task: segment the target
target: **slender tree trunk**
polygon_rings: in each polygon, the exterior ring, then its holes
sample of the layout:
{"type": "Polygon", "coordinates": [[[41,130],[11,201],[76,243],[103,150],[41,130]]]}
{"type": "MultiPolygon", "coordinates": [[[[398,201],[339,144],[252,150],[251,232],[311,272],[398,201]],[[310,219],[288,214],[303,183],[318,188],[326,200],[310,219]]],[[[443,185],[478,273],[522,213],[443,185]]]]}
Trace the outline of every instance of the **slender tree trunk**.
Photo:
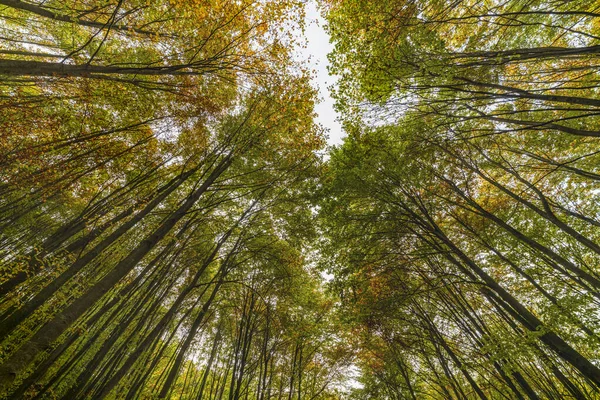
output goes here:
{"type": "Polygon", "coordinates": [[[0,366],[0,391],[6,391],[18,374],[23,371],[34,358],[51,346],[56,339],[82,315],[110,290],[117,283],[130,272],[145,255],[149,253],[156,244],[165,237],[180,219],[184,217],[200,197],[227,168],[231,163],[231,157],[226,157],[213,171],[202,185],[168,218],[150,235],[145,239],[126,257],[122,260],[107,274],[64,310],[56,315],[53,319],[46,323],[24,344],[0,366]]]}

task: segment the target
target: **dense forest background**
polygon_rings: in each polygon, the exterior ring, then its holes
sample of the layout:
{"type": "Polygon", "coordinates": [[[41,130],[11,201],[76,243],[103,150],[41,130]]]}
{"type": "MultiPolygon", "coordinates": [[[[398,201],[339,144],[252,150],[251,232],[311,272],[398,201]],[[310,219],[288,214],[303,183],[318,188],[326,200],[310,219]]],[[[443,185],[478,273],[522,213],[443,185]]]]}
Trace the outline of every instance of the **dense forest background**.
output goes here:
{"type": "Polygon", "coordinates": [[[314,121],[318,90],[311,86],[311,72],[295,54],[305,22],[303,0],[0,0],[0,397],[7,399],[137,399],[276,400],[393,399],[600,399],[600,2],[585,0],[323,0],[318,4],[335,48],[330,55],[330,74],[340,76],[333,90],[346,135],[343,145],[327,149],[325,129],[314,121]]]}

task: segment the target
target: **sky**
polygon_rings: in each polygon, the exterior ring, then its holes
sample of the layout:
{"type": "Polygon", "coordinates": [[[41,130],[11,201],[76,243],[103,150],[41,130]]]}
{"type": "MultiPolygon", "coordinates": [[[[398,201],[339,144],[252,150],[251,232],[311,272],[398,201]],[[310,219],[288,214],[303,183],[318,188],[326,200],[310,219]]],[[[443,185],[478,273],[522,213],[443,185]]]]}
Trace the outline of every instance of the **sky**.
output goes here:
{"type": "Polygon", "coordinates": [[[343,133],[340,123],[336,119],[338,116],[333,107],[335,102],[331,97],[328,87],[336,82],[336,78],[328,74],[327,67],[329,64],[327,57],[328,53],[333,50],[333,46],[329,41],[329,37],[324,28],[326,21],[321,17],[314,1],[309,1],[306,6],[306,25],[305,34],[308,42],[307,47],[299,50],[299,57],[306,62],[311,69],[315,70],[315,74],[313,78],[313,85],[318,88],[321,101],[316,107],[317,118],[317,122],[327,128],[329,137],[328,142],[331,145],[341,144],[343,133]]]}

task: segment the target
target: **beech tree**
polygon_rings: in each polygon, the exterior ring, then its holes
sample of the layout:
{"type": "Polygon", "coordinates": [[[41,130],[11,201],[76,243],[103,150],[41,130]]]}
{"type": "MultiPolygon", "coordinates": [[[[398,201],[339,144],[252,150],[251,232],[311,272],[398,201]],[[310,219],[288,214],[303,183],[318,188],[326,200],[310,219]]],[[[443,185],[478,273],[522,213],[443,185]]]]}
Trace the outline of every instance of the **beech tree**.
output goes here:
{"type": "Polygon", "coordinates": [[[319,97],[311,72],[297,56],[305,26],[304,1],[0,0],[0,397],[7,399],[204,399],[216,400],[469,399],[593,399],[600,392],[600,224],[598,160],[600,13],[595,2],[519,0],[477,2],[325,0],[318,2],[333,43],[330,72],[340,78],[332,89],[346,136],[342,145],[325,150],[325,129],[316,123],[315,105],[319,97]]]}
{"type": "Polygon", "coordinates": [[[252,394],[264,399],[275,396],[330,398],[351,356],[336,335],[329,327],[333,304],[316,279],[318,274],[305,268],[304,254],[315,234],[308,203],[321,168],[322,129],[313,122],[314,89],[310,87],[308,72],[292,59],[293,37],[280,26],[303,23],[300,2],[43,2],[7,1],[1,3],[2,153],[0,220],[2,227],[2,297],[0,330],[3,344],[0,384],[4,398],[247,398],[252,394]],[[287,354],[301,352],[290,366],[287,354]]]}
{"type": "Polygon", "coordinates": [[[328,267],[336,276],[333,287],[342,295],[351,327],[360,331],[365,354],[360,357],[364,387],[354,393],[357,398],[595,398],[598,388],[598,320],[593,316],[598,305],[598,235],[596,189],[597,121],[597,10],[587,3],[509,2],[476,3],[327,1],[328,26],[336,47],[331,56],[334,71],[341,76],[336,96],[349,134],[343,146],[333,152],[322,212],[329,238],[323,241],[323,249],[337,261],[328,267]]]}

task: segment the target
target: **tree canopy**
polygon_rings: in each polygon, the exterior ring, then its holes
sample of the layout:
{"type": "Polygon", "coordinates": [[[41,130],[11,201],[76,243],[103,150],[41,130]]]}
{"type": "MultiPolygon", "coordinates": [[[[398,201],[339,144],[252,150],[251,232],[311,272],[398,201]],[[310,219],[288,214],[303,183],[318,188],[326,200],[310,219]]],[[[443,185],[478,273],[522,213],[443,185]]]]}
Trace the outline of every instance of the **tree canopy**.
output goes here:
{"type": "Polygon", "coordinates": [[[342,145],[326,148],[326,129],[316,122],[315,104],[320,100],[308,67],[296,55],[305,23],[304,0],[245,0],[0,0],[0,399],[208,399],[213,400],[588,399],[600,398],[600,143],[600,3],[585,1],[322,0],[318,3],[333,45],[330,73],[340,77],[333,91],[346,136],[342,145]]]}

